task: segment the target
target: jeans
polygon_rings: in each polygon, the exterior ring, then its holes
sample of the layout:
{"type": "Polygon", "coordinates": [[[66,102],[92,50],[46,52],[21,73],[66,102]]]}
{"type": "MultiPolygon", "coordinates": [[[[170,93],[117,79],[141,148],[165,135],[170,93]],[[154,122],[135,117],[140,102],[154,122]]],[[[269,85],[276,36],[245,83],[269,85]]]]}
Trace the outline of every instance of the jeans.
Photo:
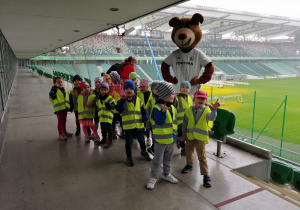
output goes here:
{"type": "Polygon", "coordinates": [[[132,149],[133,139],[136,135],[138,141],[140,145],[140,147],[142,151],[146,151],[146,146],[144,136],[144,129],[138,129],[137,128],[133,129],[125,130],[125,146],[126,154],[128,158],[132,158],[132,149]]]}

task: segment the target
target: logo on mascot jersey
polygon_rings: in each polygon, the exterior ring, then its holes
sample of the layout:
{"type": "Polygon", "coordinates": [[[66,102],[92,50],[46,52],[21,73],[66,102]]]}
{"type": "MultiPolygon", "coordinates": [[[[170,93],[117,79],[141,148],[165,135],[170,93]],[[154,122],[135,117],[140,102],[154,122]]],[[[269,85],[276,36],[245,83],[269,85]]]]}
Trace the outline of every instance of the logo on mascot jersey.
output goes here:
{"type": "Polygon", "coordinates": [[[178,60],[180,60],[180,57],[177,57],[178,60]]]}
{"type": "Polygon", "coordinates": [[[194,61],[194,57],[190,57],[190,60],[193,61],[194,61]]]}

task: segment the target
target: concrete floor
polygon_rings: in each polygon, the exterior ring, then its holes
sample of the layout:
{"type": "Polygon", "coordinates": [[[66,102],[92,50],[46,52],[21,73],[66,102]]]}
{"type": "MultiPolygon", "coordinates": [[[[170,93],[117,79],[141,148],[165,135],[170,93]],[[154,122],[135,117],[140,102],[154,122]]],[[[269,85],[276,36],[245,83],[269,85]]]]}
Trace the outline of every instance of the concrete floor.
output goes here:
{"type": "MultiPolygon", "coordinates": [[[[75,209],[128,209],[132,210],[139,209],[228,209],[232,210],[237,209],[298,209],[294,205],[264,190],[252,183],[231,172],[232,169],[257,162],[261,159],[253,155],[226,145],[221,148],[228,154],[223,159],[217,158],[213,154],[216,150],[216,143],[213,139],[207,146],[208,162],[212,179],[213,186],[209,189],[202,187],[202,179],[200,175],[198,161],[194,162],[194,170],[188,174],[182,174],[181,170],[185,164],[185,157],[181,156],[179,150],[175,149],[172,164],[173,175],[179,179],[179,184],[172,184],[160,179],[152,191],[146,189],[146,184],[149,178],[150,163],[142,159],[137,142],[133,144],[133,155],[135,166],[130,168],[125,165],[126,158],[123,139],[114,140],[113,148],[106,150],[91,143],[85,144],[82,137],[74,137],[65,142],[57,141],[56,117],[53,113],[51,104],[47,97],[52,84],[50,79],[40,78],[29,71],[21,70],[17,74],[8,107],[8,123],[6,129],[0,167],[0,209],[75,209]]],[[[67,131],[75,132],[74,114],[68,114],[67,131]]],[[[65,85],[66,89],[71,89],[70,85],[65,85]]]]}

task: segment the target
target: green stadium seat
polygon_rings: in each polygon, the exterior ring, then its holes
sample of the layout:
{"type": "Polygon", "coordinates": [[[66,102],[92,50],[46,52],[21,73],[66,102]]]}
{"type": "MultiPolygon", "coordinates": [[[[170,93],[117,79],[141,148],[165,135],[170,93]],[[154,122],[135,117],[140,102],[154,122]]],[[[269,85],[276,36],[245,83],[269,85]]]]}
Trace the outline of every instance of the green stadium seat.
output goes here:
{"type": "Polygon", "coordinates": [[[216,139],[222,140],[225,135],[229,135],[234,134],[235,119],[235,115],[231,112],[227,110],[218,108],[217,111],[217,117],[215,121],[214,120],[214,125],[212,129],[210,130],[214,131],[214,134],[211,136],[216,139]]]}
{"type": "Polygon", "coordinates": [[[271,178],[276,182],[282,184],[291,183],[293,180],[294,176],[294,172],[292,168],[287,164],[282,161],[277,160],[273,160],[272,162],[271,169],[271,178]]]}

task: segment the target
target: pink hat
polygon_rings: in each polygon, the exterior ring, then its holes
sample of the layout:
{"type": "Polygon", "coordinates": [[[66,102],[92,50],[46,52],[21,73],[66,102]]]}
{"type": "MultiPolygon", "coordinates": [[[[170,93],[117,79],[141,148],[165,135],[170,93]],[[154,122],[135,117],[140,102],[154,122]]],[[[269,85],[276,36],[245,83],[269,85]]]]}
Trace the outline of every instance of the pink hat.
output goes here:
{"type": "Polygon", "coordinates": [[[197,90],[194,94],[194,98],[203,98],[207,99],[207,93],[206,92],[201,90],[197,90]]]}
{"type": "Polygon", "coordinates": [[[89,83],[85,82],[81,82],[80,85],[82,91],[86,86],[89,86],[89,83]]]}
{"type": "Polygon", "coordinates": [[[148,80],[144,79],[141,79],[140,82],[140,86],[144,86],[148,87],[149,85],[149,84],[148,80]]]}

